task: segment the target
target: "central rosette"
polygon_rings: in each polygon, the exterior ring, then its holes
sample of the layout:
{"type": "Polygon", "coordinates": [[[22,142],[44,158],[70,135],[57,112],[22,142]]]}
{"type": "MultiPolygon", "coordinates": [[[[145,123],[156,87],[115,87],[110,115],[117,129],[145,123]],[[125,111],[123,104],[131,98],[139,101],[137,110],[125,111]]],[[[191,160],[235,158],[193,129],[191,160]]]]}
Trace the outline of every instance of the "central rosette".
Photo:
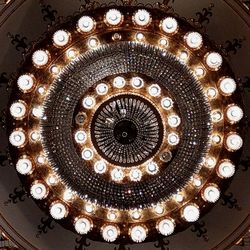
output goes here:
{"type": "Polygon", "coordinates": [[[129,120],[122,120],[118,122],[114,128],[114,135],[116,140],[120,143],[124,145],[133,143],[135,140],[137,136],[138,132],[136,124],[129,120]]]}
{"type": "Polygon", "coordinates": [[[141,164],[154,156],[161,146],[163,138],[163,124],[160,114],[150,101],[145,98],[138,95],[130,94],[123,94],[110,98],[99,106],[94,114],[91,124],[91,138],[94,146],[97,151],[104,159],[113,164],[121,166],[133,166],[141,164]]]}

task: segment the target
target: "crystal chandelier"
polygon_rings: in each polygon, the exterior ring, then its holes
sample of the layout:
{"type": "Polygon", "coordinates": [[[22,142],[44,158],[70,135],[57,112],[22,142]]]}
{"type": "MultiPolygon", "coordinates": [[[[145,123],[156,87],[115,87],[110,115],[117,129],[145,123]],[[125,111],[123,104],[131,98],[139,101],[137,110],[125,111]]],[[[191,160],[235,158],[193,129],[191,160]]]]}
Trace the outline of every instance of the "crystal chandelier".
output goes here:
{"type": "Polygon", "coordinates": [[[158,9],[128,6],[115,8],[100,8],[82,14],[61,25],[48,34],[45,39],[36,45],[26,59],[15,82],[11,97],[9,117],[9,139],[12,157],[17,171],[33,197],[41,208],[49,212],[51,216],[79,234],[101,234],[103,240],[110,242],[124,240],[139,243],[151,238],[157,233],[167,236],[182,230],[190,223],[194,222],[219,199],[221,191],[227,180],[234,175],[237,161],[243,142],[241,131],[243,114],[241,99],[233,73],[222,55],[206,36],[198,31],[185,20],[158,9]]]}

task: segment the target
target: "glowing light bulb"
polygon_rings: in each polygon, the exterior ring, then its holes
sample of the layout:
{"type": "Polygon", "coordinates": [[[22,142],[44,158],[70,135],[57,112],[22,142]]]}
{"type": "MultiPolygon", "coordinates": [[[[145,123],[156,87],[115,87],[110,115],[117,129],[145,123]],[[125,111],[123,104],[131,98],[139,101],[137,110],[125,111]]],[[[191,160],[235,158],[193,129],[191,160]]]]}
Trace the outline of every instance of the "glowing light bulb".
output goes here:
{"type": "Polygon", "coordinates": [[[36,106],[34,107],[33,107],[32,111],[32,115],[37,118],[42,118],[43,116],[43,108],[40,106],[36,106]]]}
{"type": "Polygon", "coordinates": [[[194,71],[196,76],[199,78],[203,77],[205,75],[205,71],[203,67],[199,66],[197,67],[196,67],[194,71]]]}
{"type": "Polygon", "coordinates": [[[222,178],[228,178],[232,177],[235,173],[235,165],[229,160],[226,159],[222,161],[218,167],[217,171],[218,175],[222,178]]]}
{"type": "Polygon", "coordinates": [[[189,56],[187,52],[186,51],[182,51],[179,55],[179,57],[180,61],[184,63],[187,62],[189,56]]]}
{"type": "Polygon", "coordinates": [[[183,215],[184,219],[188,222],[194,222],[198,220],[200,215],[200,213],[199,209],[197,205],[195,205],[189,204],[191,205],[186,205],[184,209],[183,210],[183,215]]]}
{"type": "Polygon", "coordinates": [[[220,192],[218,188],[218,187],[213,184],[210,184],[204,189],[203,194],[203,199],[208,202],[213,203],[214,203],[218,200],[220,196],[220,192]]]}
{"type": "Polygon", "coordinates": [[[243,145],[243,141],[241,137],[241,136],[236,133],[231,133],[227,135],[226,140],[226,145],[228,150],[231,151],[236,151],[240,149],[243,145]]]}
{"type": "Polygon", "coordinates": [[[69,43],[70,39],[70,35],[67,31],[63,30],[59,30],[55,32],[53,36],[53,41],[56,47],[63,47],[67,45],[69,43]]]}
{"type": "Polygon", "coordinates": [[[133,77],[131,81],[131,83],[133,87],[133,88],[138,89],[142,88],[144,85],[144,80],[142,78],[138,77],[133,77]]]}
{"type": "Polygon", "coordinates": [[[78,20],[77,27],[79,32],[84,33],[90,32],[94,30],[96,25],[96,24],[93,18],[92,18],[88,16],[83,16],[78,20]]]}
{"type": "Polygon", "coordinates": [[[116,211],[112,210],[108,212],[107,217],[109,220],[113,221],[117,219],[117,215],[116,211]]]}
{"type": "Polygon", "coordinates": [[[208,88],[206,93],[208,98],[211,99],[213,99],[217,97],[217,90],[215,88],[211,87],[208,88]]]}
{"type": "Polygon", "coordinates": [[[36,142],[40,140],[41,136],[40,132],[38,131],[33,131],[32,133],[31,131],[30,137],[32,141],[36,142]]]}
{"type": "Polygon", "coordinates": [[[142,242],[146,239],[147,235],[147,228],[145,226],[137,225],[136,226],[132,226],[130,229],[130,236],[132,240],[133,241],[138,243],[142,242]]]}
{"type": "Polygon", "coordinates": [[[219,88],[222,94],[226,96],[228,96],[232,95],[235,91],[237,87],[235,80],[229,77],[226,77],[222,78],[219,82],[219,88]]]}
{"type": "Polygon", "coordinates": [[[74,226],[77,233],[83,235],[83,234],[87,234],[93,227],[93,222],[89,218],[81,217],[75,220],[74,226]]]}
{"type": "Polygon", "coordinates": [[[158,173],[159,169],[158,164],[155,162],[151,162],[147,164],[146,169],[147,173],[151,174],[149,175],[154,175],[158,173]]]}
{"type": "Polygon", "coordinates": [[[201,48],[203,40],[201,34],[197,32],[190,32],[186,34],[185,38],[186,44],[187,44],[189,48],[193,49],[197,49],[201,48]]]}
{"type": "Polygon", "coordinates": [[[173,132],[174,133],[170,133],[167,138],[168,142],[171,146],[174,146],[178,144],[180,140],[179,135],[178,134],[173,132]]]}
{"type": "Polygon", "coordinates": [[[50,56],[49,52],[44,50],[38,50],[34,52],[32,56],[32,61],[35,66],[39,68],[39,67],[43,67],[44,66],[49,62],[50,56]]]}
{"type": "Polygon", "coordinates": [[[124,174],[122,170],[117,168],[113,169],[111,172],[111,176],[112,180],[116,181],[118,182],[123,180],[124,176],[124,174]]]}
{"type": "Polygon", "coordinates": [[[223,118],[223,114],[218,110],[214,110],[216,111],[212,111],[211,117],[213,122],[218,122],[222,120],[223,118]]]}
{"type": "Polygon", "coordinates": [[[126,83],[126,81],[123,77],[119,76],[117,77],[115,77],[113,82],[113,86],[120,89],[124,87],[126,83]]]}
{"type": "Polygon", "coordinates": [[[145,37],[143,33],[137,33],[136,36],[136,40],[138,41],[142,41],[146,38],[145,37]]]}
{"type": "Polygon", "coordinates": [[[121,23],[123,19],[123,17],[120,11],[115,9],[112,9],[108,11],[105,16],[105,20],[107,24],[112,26],[116,26],[120,24],[121,24],[121,23]]]}
{"type": "Polygon", "coordinates": [[[227,119],[232,123],[236,123],[240,121],[243,117],[243,111],[239,106],[235,105],[229,105],[227,108],[226,113],[227,119]]]}
{"type": "Polygon", "coordinates": [[[93,149],[88,148],[84,148],[86,149],[83,149],[82,153],[82,157],[83,159],[88,161],[93,159],[94,154],[92,150],[93,149]]]}
{"type": "Polygon", "coordinates": [[[205,162],[207,167],[210,168],[214,168],[216,164],[216,159],[213,157],[207,157],[205,162]]]}
{"type": "Polygon", "coordinates": [[[27,111],[26,104],[22,101],[16,101],[18,102],[14,102],[11,106],[10,109],[10,113],[12,116],[14,118],[18,120],[19,119],[23,119],[25,116],[27,111]]]}
{"type": "Polygon", "coordinates": [[[91,109],[95,106],[96,102],[94,97],[88,96],[84,98],[82,103],[84,108],[89,109],[91,109]]]}
{"type": "Polygon", "coordinates": [[[213,52],[211,52],[206,55],[205,61],[207,65],[210,69],[215,71],[219,70],[219,69],[221,66],[223,61],[222,57],[219,53],[213,52]]]}
{"type": "Polygon", "coordinates": [[[48,192],[47,188],[43,183],[39,182],[36,182],[32,184],[30,191],[31,196],[35,199],[40,200],[46,198],[48,194],[48,192]]]}
{"type": "Polygon", "coordinates": [[[80,130],[76,132],[74,138],[76,142],[77,143],[81,144],[86,142],[87,138],[87,135],[85,131],[81,130],[80,130]]]}
{"type": "Polygon", "coordinates": [[[67,217],[68,213],[68,208],[62,203],[58,201],[59,202],[56,202],[52,203],[51,207],[50,208],[50,213],[53,218],[57,220],[63,219],[63,218],[67,217]]]}
{"type": "Polygon", "coordinates": [[[160,233],[165,236],[169,236],[170,235],[174,232],[175,228],[175,224],[172,219],[163,219],[157,224],[157,228],[160,233]]]}
{"type": "Polygon", "coordinates": [[[173,100],[171,98],[167,97],[165,99],[164,97],[161,101],[161,105],[163,109],[164,108],[166,110],[170,110],[173,106],[173,100]]]}
{"type": "Polygon", "coordinates": [[[118,227],[114,225],[104,225],[101,230],[102,232],[102,236],[105,241],[110,242],[114,242],[118,237],[120,233],[120,231],[118,227]]]}
{"type": "Polygon", "coordinates": [[[149,25],[151,21],[151,17],[149,12],[148,11],[144,9],[139,9],[141,10],[138,10],[135,14],[133,18],[135,24],[139,26],[147,26],[149,25]]]}
{"type": "Polygon", "coordinates": [[[136,210],[132,210],[131,213],[131,217],[135,220],[136,220],[140,219],[142,214],[141,215],[141,210],[135,209],[136,210]]]}
{"type": "Polygon", "coordinates": [[[60,68],[56,65],[52,65],[50,68],[50,70],[51,74],[56,75],[58,75],[60,72],[60,68]]]}
{"type": "Polygon", "coordinates": [[[89,48],[94,49],[98,47],[99,45],[99,40],[97,38],[93,37],[94,38],[90,38],[88,41],[88,44],[89,48]]]}
{"type": "Polygon", "coordinates": [[[129,174],[130,180],[133,181],[140,181],[142,177],[142,172],[138,169],[132,169],[129,174]]]}
{"type": "Polygon", "coordinates": [[[179,126],[181,122],[181,120],[179,116],[177,115],[170,115],[168,118],[168,122],[169,126],[175,128],[179,126]]]}
{"type": "Polygon", "coordinates": [[[154,97],[156,97],[160,95],[161,94],[161,90],[160,86],[156,84],[152,84],[148,89],[149,94],[154,97]]]}
{"type": "Polygon", "coordinates": [[[168,17],[164,19],[161,23],[161,27],[164,32],[168,34],[173,34],[177,32],[178,30],[178,24],[176,19],[171,17],[168,17]]]}
{"type": "Polygon", "coordinates": [[[164,210],[164,206],[161,204],[156,204],[158,205],[154,206],[154,211],[155,213],[161,215],[159,214],[163,214],[164,210]]]}
{"type": "Polygon", "coordinates": [[[21,158],[17,161],[16,165],[16,169],[18,172],[19,173],[23,175],[27,175],[31,174],[31,173],[33,169],[33,165],[30,159],[26,158],[21,158]]]}
{"type": "Polygon", "coordinates": [[[86,204],[85,205],[85,211],[88,213],[93,213],[95,211],[95,207],[94,204],[88,203],[86,204]]]}
{"type": "Polygon", "coordinates": [[[94,169],[96,173],[102,174],[106,172],[107,168],[107,166],[105,162],[101,160],[99,161],[97,161],[94,165],[94,169]]]}
{"type": "Polygon", "coordinates": [[[104,83],[101,83],[97,85],[96,90],[97,94],[100,95],[104,95],[108,93],[108,85],[104,83]]]}
{"type": "Polygon", "coordinates": [[[10,134],[9,138],[9,142],[14,146],[20,148],[18,147],[23,147],[26,141],[26,136],[24,131],[20,129],[16,129],[18,130],[15,130],[10,134]]]}
{"type": "Polygon", "coordinates": [[[167,47],[168,45],[168,40],[164,38],[161,38],[159,41],[159,45],[162,47],[167,47]]]}
{"type": "Polygon", "coordinates": [[[22,75],[18,78],[17,83],[18,86],[21,91],[25,93],[28,92],[30,92],[33,88],[35,82],[34,77],[34,76],[29,74],[26,74],[22,75]]]}
{"type": "Polygon", "coordinates": [[[66,52],[66,56],[67,54],[68,59],[72,60],[76,58],[78,55],[78,51],[76,49],[72,48],[68,49],[66,52]]]}

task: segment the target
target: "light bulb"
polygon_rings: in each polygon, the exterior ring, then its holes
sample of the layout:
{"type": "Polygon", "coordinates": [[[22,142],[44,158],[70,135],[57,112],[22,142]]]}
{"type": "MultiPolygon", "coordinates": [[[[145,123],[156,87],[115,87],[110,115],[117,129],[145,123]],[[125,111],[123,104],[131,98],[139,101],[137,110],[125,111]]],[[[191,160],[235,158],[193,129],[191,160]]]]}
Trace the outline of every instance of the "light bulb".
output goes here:
{"type": "Polygon", "coordinates": [[[218,175],[222,178],[228,178],[232,177],[235,173],[235,166],[230,160],[226,159],[222,161],[219,165],[217,171],[218,175]]]}
{"type": "Polygon", "coordinates": [[[35,199],[39,200],[43,199],[47,197],[48,193],[47,187],[41,182],[36,182],[31,185],[31,187],[30,192],[32,197],[35,199]]]}
{"type": "Polygon", "coordinates": [[[25,93],[28,92],[29,92],[33,89],[35,82],[34,76],[30,74],[25,74],[23,75],[22,75],[18,78],[17,83],[18,86],[21,91],[25,93]]]}
{"type": "Polygon", "coordinates": [[[185,37],[186,44],[187,44],[189,48],[193,49],[197,49],[201,48],[203,40],[201,34],[197,32],[190,32],[186,34],[185,37]]]}
{"type": "Polygon", "coordinates": [[[14,118],[18,120],[19,119],[23,119],[25,116],[27,111],[26,104],[22,101],[16,101],[18,102],[14,102],[11,106],[10,109],[10,113],[12,116],[14,118]]]}
{"type": "Polygon", "coordinates": [[[151,17],[149,12],[148,11],[144,9],[141,9],[139,10],[134,14],[133,19],[134,23],[139,26],[147,26],[149,25],[151,21],[151,17]]]}
{"type": "Polygon", "coordinates": [[[123,77],[119,76],[117,77],[115,77],[113,83],[114,87],[119,88],[119,89],[124,87],[126,83],[126,81],[123,77]]]}
{"type": "Polygon", "coordinates": [[[213,184],[208,184],[206,188],[203,191],[203,199],[208,202],[213,203],[214,203],[218,200],[220,196],[220,192],[217,186],[213,184]]]}
{"type": "Polygon", "coordinates": [[[83,235],[83,234],[87,234],[93,227],[93,221],[88,218],[84,217],[80,217],[75,220],[74,226],[77,233],[83,235]]]}
{"type": "Polygon", "coordinates": [[[110,242],[114,242],[118,237],[120,233],[120,231],[118,227],[114,225],[104,225],[101,230],[102,232],[102,236],[105,241],[110,242]]]}
{"type": "Polygon", "coordinates": [[[146,169],[147,173],[151,174],[149,175],[154,175],[158,173],[159,169],[158,164],[155,162],[151,162],[147,164],[146,169]]]}
{"type": "Polygon", "coordinates": [[[223,61],[222,57],[219,53],[215,52],[211,52],[207,54],[205,58],[205,61],[207,65],[210,69],[215,71],[219,70],[219,69],[221,66],[223,61]]]}
{"type": "Polygon", "coordinates": [[[244,114],[243,115],[243,111],[239,106],[235,105],[229,105],[227,108],[226,113],[227,119],[230,120],[228,121],[232,123],[236,123],[238,122],[242,119],[244,114]]]}
{"type": "Polygon", "coordinates": [[[43,67],[44,66],[49,62],[50,56],[49,52],[44,50],[38,50],[34,52],[32,56],[32,61],[35,66],[39,68],[39,67],[43,67]]]}
{"type": "Polygon", "coordinates": [[[161,94],[161,90],[160,86],[156,84],[151,84],[153,85],[149,86],[148,91],[151,96],[156,97],[160,95],[161,94]]]}
{"type": "Polygon", "coordinates": [[[10,135],[9,138],[9,142],[14,146],[20,148],[18,147],[23,147],[26,141],[26,136],[24,131],[20,129],[18,129],[14,130],[10,135]]]}
{"type": "Polygon", "coordinates": [[[16,165],[16,169],[18,172],[19,173],[23,175],[27,175],[31,174],[33,169],[33,165],[30,159],[29,159],[25,157],[24,157],[22,158],[21,158],[17,161],[16,165]]]}
{"type": "Polygon", "coordinates": [[[235,80],[229,77],[223,77],[223,78],[219,80],[219,88],[222,94],[226,96],[228,96],[232,95],[235,91],[237,87],[235,80]]]}
{"type": "Polygon", "coordinates": [[[198,220],[200,215],[200,213],[199,209],[197,205],[195,205],[189,204],[191,205],[186,205],[183,210],[183,215],[184,219],[188,222],[194,222],[198,220]]]}
{"type": "Polygon", "coordinates": [[[97,161],[94,165],[94,169],[96,173],[102,174],[106,172],[107,168],[107,166],[105,162],[101,160],[99,161],[97,161]]]}
{"type": "Polygon", "coordinates": [[[105,16],[105,22],[109,25],[113,26],[117,26],[117,25],[121,24],[122,20],[123,20],[123,16],[120,11],[115,9],[112,9],[108,11],[105,16]]]}
{"type": "Polygon", "coordinates": [[[139,225],[135,225],[130,228],[130,236],[132,240],[133,241],[138,243],[142,242],[146,239],[147,235],[147,228],[144,226],[139,225]]]}
{"type": "Polygon", "coordinates": [[[161,23],[161,27],[164,32],[168,34],[173,34],[177,32],[178,30],[178,24],[176,19],[171,17],[168,17],[164,19],[161,23]]]}
{"type": "Polygon", "coordinates": [[[84,33],[90,32],[94,30],[96,25],[96,24],[93,18],[92,18],[88,16],[83,16],[78,20],[77,27],[79,32],[84,33]]]}
{"type": "Polygon", "coordinates": [[[174,232],[175,226],[175,224],[172,219],[163,219],[157,224],[157,228],[160,233],[165,236],[169,236],[170,235],[174,232]]]}
{"type": "Polygon", "coordinates": [[[241,136],[236,133],[232,132],[234,133],[229,133],[226,137],[226,145],[228,150],[231,151],[235,151],[239,150],[242,146],[243,145],[243,141],[241,137],[241,136]]]}
{"type": "Polygon", "coordinates": [[[56,47],[63,47],[67,45],[69,43],[70,39],[70,35],[67,31],[63,30],[59,30],[55,32],[53,36],[53,41],[56,47]]]}
{"type": "Polygon", "coordinates": [[[83,149],[82,153],[82,157],[83,159],[88,161],[93,159],[94,154],[92,150],[93,149],[88,148],[84,148],[86,149],[83,149]]]}
{"type": "Polygon", "coordinates": [[[52,204],[50,208],[50,213],[53,218],[57,220],[63,219],[63,218],[67,217],[68,213],[68,208],[64,204],[59,201],[52,203],[52,204]]]}
{"type": "Polygon", "coordinates": [[[124,174],[122,170],[117,168],[116,168],[112,170],[111,173],[111,177],[113,181],[117,181],[118,182],[123,180],[124,176],[124,174]]]}

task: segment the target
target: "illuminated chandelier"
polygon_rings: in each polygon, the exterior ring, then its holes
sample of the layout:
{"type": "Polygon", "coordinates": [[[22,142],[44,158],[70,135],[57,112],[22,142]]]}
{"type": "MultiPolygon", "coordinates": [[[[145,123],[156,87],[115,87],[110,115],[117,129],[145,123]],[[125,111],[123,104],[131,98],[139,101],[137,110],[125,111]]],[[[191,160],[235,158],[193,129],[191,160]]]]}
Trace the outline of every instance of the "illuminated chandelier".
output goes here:
{"type": "Polygon", "coordinates": [[[61,221],[64,226],[81,234],[100,235],[107,242],[122,241],[142,242],[151,239],[157,233],[167,236],[182,230],[190,223],[194,222],[219,199],[221,189],[235,173],[235,167],[243,141],[240,133],[242,116],[241,99],[233,74],[228,65],[212,43],[185,20],[158,9],[128,6],[116,6],[109,8],[98,8],[93,11],[85,12],[57,28],[42,41],[35,46],[23,65],[15,82],[10,104],[9,140],[11,145],[11,154],[21,178],[40,207],[49,212],[54,219],[61,221]]]}

